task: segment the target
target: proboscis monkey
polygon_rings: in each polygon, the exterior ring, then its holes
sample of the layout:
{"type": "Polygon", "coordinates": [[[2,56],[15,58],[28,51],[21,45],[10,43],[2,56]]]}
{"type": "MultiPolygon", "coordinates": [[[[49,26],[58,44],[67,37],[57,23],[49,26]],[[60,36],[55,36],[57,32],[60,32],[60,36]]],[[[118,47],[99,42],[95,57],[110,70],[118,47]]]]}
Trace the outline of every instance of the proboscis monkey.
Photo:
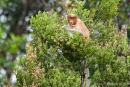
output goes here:
{"type": "Polygon", "coordinates": [[[68,31],[71,32],[76,31],[74,32],[78,32],[85,37],[87,37],[89,40],[90,36],[89,31],[87,27],[86,26],[83,21],[80,20],[77,16],[78,15],[72,14],[68,14],[67,16],[68,26],[64,28],[68,31]]]}
{"type": "MultiPolygon", "coordinates": [[[[72,31],[77,32],[78,32],[83,36],[88,38],[86,39],[90,39],[90,36],[88,28],[86,26],[83,21],[82,21],[74,14],[68,14],[67,16],[68,26],[64,28],[69,32],[74,32],[72,31]]],[[[90,83],[89,79],[88,79],[90,75],[89,74],[89,68],[87,67],[83,69],[81,70],[83,70],[83,74],[81,76],[82,80],[81,78],[82,84],[81,82],[81,87],[85,87],[84,86],[86,83],[86,87],[89,87],[90,83]],[[85,75],[85,79],[84,77],[85,75]]],[[[82,67],[85,67],[86,62],[84,61],[81,62],[82,67]]]]}

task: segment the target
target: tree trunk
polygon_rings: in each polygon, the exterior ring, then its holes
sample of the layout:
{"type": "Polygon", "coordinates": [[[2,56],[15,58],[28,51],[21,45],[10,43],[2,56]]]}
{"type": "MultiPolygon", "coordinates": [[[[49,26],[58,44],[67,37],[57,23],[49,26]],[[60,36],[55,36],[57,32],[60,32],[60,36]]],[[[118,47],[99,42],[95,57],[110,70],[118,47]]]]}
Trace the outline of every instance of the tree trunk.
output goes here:
{"type": "Polygon", "coordinates": [[[89,73],[89,69],[87,65],[87,61],[83,60],[81,63],[81,74],[80,72],[81,76],[81,83],[80,87],[89,87],[90,83],[89,79],[87,78],[90,76],[89,73]]]}

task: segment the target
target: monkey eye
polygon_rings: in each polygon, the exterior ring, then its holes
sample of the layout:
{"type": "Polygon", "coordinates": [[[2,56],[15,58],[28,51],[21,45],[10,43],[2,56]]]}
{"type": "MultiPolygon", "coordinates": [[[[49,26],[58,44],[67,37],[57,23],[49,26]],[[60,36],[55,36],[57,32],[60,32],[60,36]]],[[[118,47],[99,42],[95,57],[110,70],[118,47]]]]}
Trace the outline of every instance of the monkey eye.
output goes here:
{"type": "Polygon", "coordinates": [[[74,19],[73,20],[77,18],[73,17],[70,17],[70,19],[74,19]]]}

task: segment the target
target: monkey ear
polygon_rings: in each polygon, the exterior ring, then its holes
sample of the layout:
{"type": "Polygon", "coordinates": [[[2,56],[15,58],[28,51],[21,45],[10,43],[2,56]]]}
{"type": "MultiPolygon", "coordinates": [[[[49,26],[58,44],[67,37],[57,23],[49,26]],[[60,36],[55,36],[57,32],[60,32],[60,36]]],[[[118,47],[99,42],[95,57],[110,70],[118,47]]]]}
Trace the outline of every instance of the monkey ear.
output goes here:
{"type": "Polygon", "coordinates": [[[66,15],[66,19],[69,19],[70,15],[68,15],[70,14],[66,15]]]}
{"type": "Polygon", "coordinates": [[[76,20],[78,17],[76,14],[75,16],[76,20]]]}

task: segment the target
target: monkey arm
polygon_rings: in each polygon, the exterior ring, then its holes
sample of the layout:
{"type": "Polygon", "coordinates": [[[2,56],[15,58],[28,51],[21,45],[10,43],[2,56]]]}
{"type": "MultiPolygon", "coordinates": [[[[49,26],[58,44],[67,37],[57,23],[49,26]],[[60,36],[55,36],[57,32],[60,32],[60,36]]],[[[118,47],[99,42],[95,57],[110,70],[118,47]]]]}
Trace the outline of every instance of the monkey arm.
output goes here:
{"type": "Polygon", "coordinates": [[[84,34],[79,30],[75,28],[68,28],[67,26],[63,26],[63,28],[69,32],[77,32],[81,34],[82,35],[84,34]]]}

